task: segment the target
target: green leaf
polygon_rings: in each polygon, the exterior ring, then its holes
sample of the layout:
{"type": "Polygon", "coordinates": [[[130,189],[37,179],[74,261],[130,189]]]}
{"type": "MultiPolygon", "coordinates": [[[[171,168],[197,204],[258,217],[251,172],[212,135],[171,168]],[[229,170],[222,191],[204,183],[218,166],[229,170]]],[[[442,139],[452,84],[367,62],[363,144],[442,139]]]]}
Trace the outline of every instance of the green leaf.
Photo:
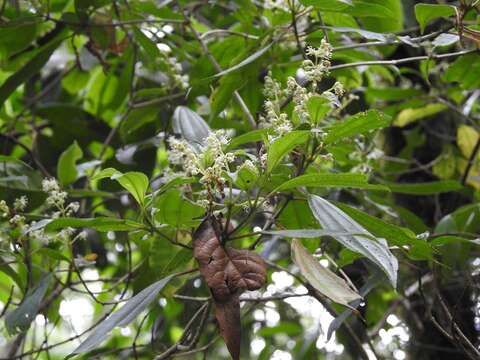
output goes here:
{"type": "Polygon", "coordinates": [[[353,5],[353,4],[351,0],[300,0],[300,4],[301,3],[306,6],[314,6],[316,9],[326,11],[341,11],[353,5]]]}
{"type": "Polygon", "coordinates": [[[22,303],[14,310],[8,313],[5,318],[5,323],[8,333],[12,335],[19,332],[28,330],[31,323],[35,318],[41,305],[42,300],[45,295],[49,285],[52,275],[48,274],[43,277],[38,284],[35,289],[28,293],[22,303]]]}
{"type": "Polygon", "coordinates": [[[377,218],[359,210],[341,203],[336,203],[337,206],[356,221],[362,226],[377,237],[386,239],[390,243],[394,245],[401,246],[407,245],[413,247],[413,246],[420,247],[424,250],[425,257],[422,259],[431,259],[432,255],[432,250],[430,245],[424,241],[417,239],[414,233],[409,229],[394,225],[377,218]]]}
{"type": "Polygon", "coordinates": [[[291,246],[292,258],[299,268],[301,273],[312,286],[322,294],[337,303],[350,307],[349,303],[360,298],[362,297],[355,291],[350,288],[346,281],[328,269],[320,265],[319,261],[312,256],[302,245],[298,239],[293,239],[291,246]]]}
{"type": "Polygon", "coordinates": [[[330,100],[325,97],[317,95],[314,95],[309,98],[307,102],[307,106],[308,112],[313,123],[318,124],[328,113],[332,109],[332,105],[330,100]]]}
{"type": "Polygon", "coordinates": [[[188,228],[192,226],[198,225],[205,210],[198,205],[183,197],[181,192],[177,189],[173,189],[160,195],[154,202],[154,207],[158,209],[158,211],[155,215],[156,220],[161,223],[170,225],[176,228],[188,228]]]}
{"type": "Polygon", "coordinates": [[[78,354],[87,352],[96,348],[102,341],[106,339],[111,330],[117,326],[124,327],[134,320],[156,297],[158,294],[175,275],[169,275],[144,289],[136,295],[128,300],[122,307],[106,319],[100,322],[86,340],[81,343],[72,353],[69,357],[78,354]]]}
{"type": "Polygon", "coordinates": [[[0,57],[4,54],[6,59],[11,55],[24,49],[34,40],[42,20],[41,17],[31,16],[23,16],[17,19],[13,18],[8,21],[3,22],[0,28],[0,57]]]}
{"type": "Polygon", "coordinates": [[[150,60],[154,62],[162,56],[156,44],[143,33],[142,31],[135,27],[133,27],[133,30],[134,36],[140,46],[141,46],[148,56],[150,60]]]}
{"type": "Polygon", "coordinates": [[[396,14],[393,10],[388,4],[385,0],[352,0],[354,6],[347,8],[344,12],[353,16],[359,17],[374,18],[384,18],[394,20],[396,20],[396,14]]]}
{"type": "Polygon", "coordinates": [[[473,239],[475,240],[465,238],[463,237],[451,235],[443,235],[445,236],[440,236],[435,238],[431,240],[431,245],[436,246],[442,246],[454,243],[463,243],[480,245],[480,243],[479,239],[473,239]]]}
{"type": "Polygon", "coordinates": [[[77,228],[91,228],[102,232],[113,231],[130,231],[144,228],[144,225],[131,220],[104,217],[90,218],[70,218],[66,217],[52,220],[45,226],[45,231],[54,231],[68,227],[77,228]]]}
{"type": "Polygon", "coordinates": [[[78,173],[76,167],[76,162],[83,157],[83,152],[79,146],[76,141],[62,153],[59,159],[57,169],[57,176],[63,186],[67,185],[73,182],[77,179],[78,173]]]}
{"type": "MultiPolygon", "coordinates": [[[[375,3],[383,7],[384,9],[384,13],[389,15],[387,17],[369,16],[368,13],[361,19],[362,27],[370,31],[373,31],[381,33],[394,33],[403,30],[404,20],[404,7],[403,5],[404,1],[400,0],[368,0],[364,2],[375,3]]],[[[382,47],[378,49],[383,53],[390,53],[393,47],[382,47]]]]}
{"type": "Polygon", "coordinates": [[[256,129],[258,130],[253,130],[246,133],[233,138],[229,143],[226,148],[226,152],[236,148],[241,145],[245,144],[246,143],[251,143],[255,142],[262,141],[267,134],[268,134],[270,130],[268,129],[256,129]]]}
{"type": "Polygon", "coordinates": [[[59,251],[51,248],[45,247],[39,249],[36,253],[39,254],[49,257],[55,260],[62,261],[64,261],[70,263],[71,261],[68,257],[64,255],[59,251]]]}
{"type": "Polygon", "coordinates": [[[396,101],[414,97],[421,95],[422,91],[418,89],[410,88],[405,88],[390,87],[386,88],[366,88],[365,94],[369,99],[370,101],[379,100],[385,100],[396,101]]]}
{"type": "Polygon", "coordinates": [[[410,108],[401,110],[398,114],[394,120],[392,125],[400,127],[403,127],[420,119],[434,115],[448,108],[446,105],[441,103],[431,103],[419,108],[410,108]]]}
{"type": "Polygon", "coordinates": [[[455,8],[454,6],[439,4],[415,4],[415,15],[418,22],[420,26],[421,32],[423,33],[426,26],[432,21],[440,17],[449,17],[455,15],[455,8]]]}
{"type": "Polygon", "coordinates": [[[296,177],[284,183],[273,191],[280,191],[294,188],[302,186],[315,187],[352,188],[385,191],[390,191],[387,186],[375,184],[369,184],[367,176],[362,174],[346,173],[318,173],[314,174],[307,174],[296,177]]]}
{"type": "Polygon", "coordinates": [[[146,175],[142,173],[138,172],[129,172],[122,174],[115,174],[110,178],[117,181],[135,198],[138,203],[142,206],[144,205],[145,196],[149,185],[149,181],[146,175]]]}
{"type": "Polygon", "coordinates": [[[25,288],[25,284],[22,278],[21,277],[14,268],[7,263],[2,262],[1,264],[0,262],[0,271],[9,277],[15,282],[19,289],[23,289],[25,288]]]}
{"type": "Polygon", "coordinates": [[[235,72],[222,77],[217,88],[214,91],[211,96],[211,110],[210,119],[213,120],[224,110],[228,103],[232,100],[234,92],[244,86],[248,79],[239,72],[235,72]]]}
{"type": "Polygon", "coordinates": [[[286,134],[275,140],[270,146],[268,150],[267,163],[267,172],[269,173],[275,168],[285,155],[291,151],[292,149],[301,144],[306,143],[309,138],[309,131],[303,131],[299,130],[297,131],[293,131],[286,134]]]}
{"type": "Polygon", "coordinates": [[[227,74],[237,70],[251,63],[259,58],[264,54],[271,48],[274,43],[272,42],[270,43],[249,56],[237,64],[233,66],[214,75],[214,77],[220,77],[227,74]]]}
{"type": "Polygon", "coordinates": [[[145,203],[145,197],[149,184],[148,178],[145,174],[138,172],[132,172],[122,173],[117,170],[113,168],[107,168],[102,171],[91,178],[92,181],[101,179],[105,178],[109,178],[115,180],[131,194],[139,204],[143,207],[145,203]]]}
{"type": "Polygon", "coordinates": [[[438,222],[435,228],[435,233],[438,234],[456,232],[464,232],[475,233],[480,232],[480,203],[475,203],[464,206],[445,216],[438,222]]]}
{"type": "MultiPolygon", "coordinates": [[[[192,252],[190,249],[182,248],[179,251],[175,249],[168,254],[166,254],[167,259],[168,259],[164,266],[158,269],[159,271],[158,276],[163,277],[170,273],[175,271],[179,271],[183,267],[189,263],[193,258],[192,252]]],[[[153,267],[155,267],[155,262],[152,258],[151,262],[153,267]]]]}
{"type": "Polygon", "coordinates": [[[335,204],[343,211],[370,232],[374,234],[375,236],[384,238],[393,244],[399,246],[406,245],[410,245],[415,242],[416,238],[414,233],[408,229],[395,226],[359,210],[341,203],[335,204]]]}
{"type": "Polygon", "coordinates": [[[397,280],[398,262],[394,255],[389,250],[388,245],[384,239],[377,239],[377,241],[371,241],[365,237],[375,237],[344,212],[326,200],[316,195],[310,195],[308,201],[313,214],[324,230],[354,233],[352,234],[362,233],[366,235],[361,237],[356,235],[340,236],[335,236],[336,240],[349,249],[355,252],[362,254],[383,270],[387,275],[393,287],[396,288],[397,280]]]}
{"type": "Polygon", "coordinates": [[[119,171],[113,168],[107,168],[100,171],[100,172],[96,174],[89,180],[94,181],[100,180],[106,178],[110,178],[115,174],[119,173],[122,174],[119,171]]]}
{"type": "Polygon", "coordinates": [[[52,54],[59,45],[63,41],[63,37],[56,37],[56,38],[43,47],[35,56],[16,72],[4,81],[4,82],[0,87],[0,105],[3,105],[10,95],[22,84],[40,71],[47,62],[52,54]]]}
{"type": "Polygon", "coordinates": [[[390,183],[384,184],[389,187],[392,192],[399,193],[419,195],[431,195],[439,193],[462,190],[463,186],[457,181],[449,180],[442,181],[438,181],[421,183],[390,183]]]}
{"type": "Polygon", "coordinates": [[[237,185],[240,189],[247,190],[251,189],[255,184],[258,179],[259,175],[257,170],[246,166],[241,166],[235,175],[235,185],[237,185]]]}
{"type": "Polygon", "coordinates": [[[373,130],[383,128],[389,125],[391,119],[388,115],[376,110],[368,110],[367,112],[359,113],[348,118],[344,121],[333,125],[327,130],[327,134],[324,140],[325,144],[330,144],[347,137],[360,134],[364,134],[373,130]]]}
{"type": "Polygon", "coordinates": [[[476,53],[473,53],[458,57],[446,70],[443,75],[443,80],[447,82],[454,82],[458,83],[461,88],[470,90],[477,90],[480,86],[480,55],[476,53]]]}

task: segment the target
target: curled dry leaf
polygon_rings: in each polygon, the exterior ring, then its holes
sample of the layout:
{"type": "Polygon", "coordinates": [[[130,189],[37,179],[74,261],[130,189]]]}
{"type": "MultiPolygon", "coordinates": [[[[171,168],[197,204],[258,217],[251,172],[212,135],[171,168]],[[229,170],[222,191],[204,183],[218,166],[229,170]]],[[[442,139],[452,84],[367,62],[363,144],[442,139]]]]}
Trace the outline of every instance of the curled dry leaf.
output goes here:
{"type": "Polygon", "coordinates": [[[256,253],[246,250],[239,250],[229,247],[224,247],[220,238],[221,228],[220,222],[214,218],[206,218],[194,233],[193,240],[194,256],[198,262],[200,271],[212,293],[215,305],[215,314],[221,334],[233,359],[237,360],[240,356],[240,339],[241,335],[239,295],[245,290],[257,290],[265,284],[266,276],[266,265],[262,258],[256,253]]]}

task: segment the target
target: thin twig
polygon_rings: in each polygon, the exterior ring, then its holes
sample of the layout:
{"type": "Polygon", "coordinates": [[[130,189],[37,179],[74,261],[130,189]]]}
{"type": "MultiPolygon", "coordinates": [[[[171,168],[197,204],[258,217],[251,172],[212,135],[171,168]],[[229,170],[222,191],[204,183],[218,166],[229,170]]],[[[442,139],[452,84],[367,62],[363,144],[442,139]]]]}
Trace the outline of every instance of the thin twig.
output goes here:
{"type": "MultiPolygon", "coordinates": [[[[195,37],[200,44],[203,51],[217,72],[221,72],[223,70],[208,48],[203,40],[200,35],[190,23],[190,28],[195,37]]],[[[233,94],[235,99],[237,103],[240,107],[250,125],[255,129],[257,126],[256,122],[247,106],[237,90],[235,90],[233,94]]]]}

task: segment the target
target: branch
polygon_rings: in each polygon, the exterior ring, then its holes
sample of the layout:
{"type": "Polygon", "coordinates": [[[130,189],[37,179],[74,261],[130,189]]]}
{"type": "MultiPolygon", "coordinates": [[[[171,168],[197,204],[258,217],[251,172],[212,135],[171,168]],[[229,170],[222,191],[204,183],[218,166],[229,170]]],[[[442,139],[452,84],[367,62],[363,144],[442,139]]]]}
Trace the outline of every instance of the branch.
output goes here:
{"type": "Polygon", "coordinates": [[[334,70],[352,67],[364,66],[379,65],[397,65],[405,63],[413,62],[417,61],[433,59],[442,59],[456,57],[472,53],[478,52],[478,49],[471,49],[469,50],[464,50],[452,53],[440,54],[433,54],[429,56],[428,55],[411,57],[401,59],[389,60],[376,60],[370,61],[356,62],[344,64],[334,65],[330,67],[330,70],[334,70]]]}
{"type": "MultiPolygon", "coordinates": [[[[194,27],[189,24],[190,28],[198,42],[199,42],[203,51],[217,72],[221,72],[223,70],[212,54],[209,50],[205,43],[198,32],[194,28],[194,27]]],[[[233,94],[236,101],[239,106],[246,117],[251,126],[255,129],[257,126],[256,122],[247,106],[236,89],[233,94]]]]}

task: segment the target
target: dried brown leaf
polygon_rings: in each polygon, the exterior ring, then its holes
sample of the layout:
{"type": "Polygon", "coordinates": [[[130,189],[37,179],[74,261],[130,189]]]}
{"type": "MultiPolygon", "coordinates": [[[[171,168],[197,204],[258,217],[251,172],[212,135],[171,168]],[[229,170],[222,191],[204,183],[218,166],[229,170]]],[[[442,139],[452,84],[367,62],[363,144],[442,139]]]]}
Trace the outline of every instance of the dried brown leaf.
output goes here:
{"type": "Polygon", "coordinates": [[[220,238],[221,228],[220,222],[214,218],[206,218],[194,233],[193,240],[194,256],[198,262],[200,271],[211,291],[215,304],[215,313],[220,332],[233,359],[237,360],[240,356],[240,341],[241,335],[239,295],[245,290],[257,290],[265,284],[266,276],[266,265],[262,258],[256,253],[246,250],[240,250],[229,247],[224,247],[220,238]]]}

